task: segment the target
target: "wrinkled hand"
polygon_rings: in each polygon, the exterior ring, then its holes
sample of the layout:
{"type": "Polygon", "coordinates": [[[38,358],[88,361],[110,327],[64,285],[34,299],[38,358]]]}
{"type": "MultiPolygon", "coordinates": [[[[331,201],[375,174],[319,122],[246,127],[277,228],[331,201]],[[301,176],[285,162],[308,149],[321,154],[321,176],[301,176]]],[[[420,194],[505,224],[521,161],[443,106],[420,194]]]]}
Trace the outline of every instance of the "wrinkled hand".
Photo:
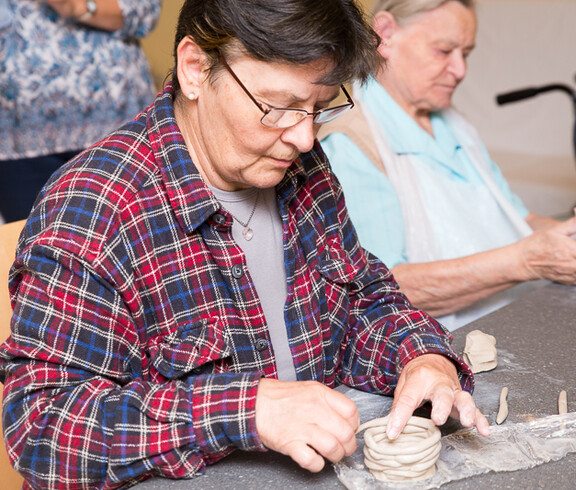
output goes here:
{"type": "Polygon", "coordinates": [[[565,284],[576,284],[576,239],[571,237],[576,234],[576,216],[566,221],[541,231],[537,231],[516,243],[520,250],[520,259],[526,273],[526,280],[545,279],[565,284]]]}
{"type": "Polygon", "coordinates": [[[419,406],[428,401],[432,403],[431,419],[437,425],[443,425],[450,415],[459,419],[462,425],[466,427],[476,426],[479,433],[484,436],[488,436],[490,432],[489,424],[487,420],[476,407],[472,396],[461,389],[455,365],[449,358],[436,354],[427,354],[418,357],[409,362],[404,368],[400,376],[396,389],[387,427],[387,436],[391,439],[396,439],[413,413],[419,406]]]}
{"type": "Polygon", "coordinates": [[[84,0],[46,0],[46,3],[52,7],[61,17],[72,18],[76,18],[86,12],[86,4],[84,0]]]}
{"type": "Polygon", "coordinates": [[[356,448],[356,439],[355,435],[359,422],[359,416],[356,405],[346,396],[315,381],[295,382],[287,382],[263,378],[259,383],[256,405],[256,425],[259,436],[264,445],[270,449],[289,456],[303,468],[313,472],[319,472],[324,466],[324,457],[333,462],[337,462],[345,456],[352,454],[356,448]]]}

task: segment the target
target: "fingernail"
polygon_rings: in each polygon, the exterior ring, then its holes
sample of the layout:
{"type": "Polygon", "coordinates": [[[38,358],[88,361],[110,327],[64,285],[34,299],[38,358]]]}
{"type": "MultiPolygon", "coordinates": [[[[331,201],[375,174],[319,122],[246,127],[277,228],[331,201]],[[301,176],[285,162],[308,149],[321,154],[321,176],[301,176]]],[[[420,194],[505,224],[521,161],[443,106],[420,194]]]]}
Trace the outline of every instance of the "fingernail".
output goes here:
{"type": "Polygon", "coordinates": [[[394,425],[390,425],[390,423],[387,427],[386,434],[388,438],[392,440],[397,438],[399,434],[398,426],[394,425]]]}

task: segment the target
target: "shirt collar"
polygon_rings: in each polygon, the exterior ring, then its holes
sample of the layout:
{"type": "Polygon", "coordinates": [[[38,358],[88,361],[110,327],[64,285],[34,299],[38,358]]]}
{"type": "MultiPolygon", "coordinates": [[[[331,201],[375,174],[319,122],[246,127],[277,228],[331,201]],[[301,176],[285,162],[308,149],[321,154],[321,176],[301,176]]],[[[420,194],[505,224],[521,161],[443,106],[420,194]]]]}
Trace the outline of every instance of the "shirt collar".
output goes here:
{"type": "Polygon", "coordinates": [[[428,154],[441,161],[446,159],[438,152],[445,151],[452,157],[460,147],[458,142],[442,116],[442,111],[431,113],[431,121],[435,136],[434,138],[418,125],[398,103],[393,99],[376,79],[371,77],[361,90],[363,98],[370,101],[370,110],[378,122],[384,129],[392,149],[396,154],[428,154]]]}
{"type": "Polygon", "coordinates": [[[219,203],[203,180],[192,160],[183,137],[177,124],[174,111],[174,91],[170,82],[163,91],[159,94],[149,110],[147,120],[148,132],[151,144],[169,200],[174,210],[177,219],[187,233],[191,233],[203,223],[220,208],[219,203]]]}

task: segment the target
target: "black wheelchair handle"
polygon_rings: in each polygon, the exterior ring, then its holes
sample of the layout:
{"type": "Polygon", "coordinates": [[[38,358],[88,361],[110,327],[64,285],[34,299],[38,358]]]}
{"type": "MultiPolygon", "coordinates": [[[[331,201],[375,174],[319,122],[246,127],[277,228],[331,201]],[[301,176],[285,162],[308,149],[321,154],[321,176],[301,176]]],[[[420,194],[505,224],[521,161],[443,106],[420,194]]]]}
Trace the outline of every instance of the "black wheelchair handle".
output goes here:
{"type": "Polygon", "coordinates": [[[539,94],[546,92],[558,90],[565,92],[574,100],[576,100],[576,95],[573,90],[573,89],[566,85],[562,84],[551,84],[546,86],[536,87],[529,87],[505,93],[497,95],[496,100],[499,106],[505,104],[522,100],[533,97],[539,94]]]}

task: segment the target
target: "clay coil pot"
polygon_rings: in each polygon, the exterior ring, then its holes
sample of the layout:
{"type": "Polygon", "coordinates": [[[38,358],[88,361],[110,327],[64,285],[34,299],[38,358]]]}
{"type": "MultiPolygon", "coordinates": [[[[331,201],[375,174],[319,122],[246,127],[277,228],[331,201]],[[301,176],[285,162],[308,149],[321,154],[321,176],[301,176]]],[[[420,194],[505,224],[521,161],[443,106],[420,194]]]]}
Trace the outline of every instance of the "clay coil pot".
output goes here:
{"type": "Polygon", "coordinates": [[[364,437],[365,443],[364,450],[365,464],[376,479],[382,481],[412,481],[430,478],[435,472],[435,464],[439,456],[441,448],[441,433],[437,426],[429,419],[413,416],[409,420],[404,430],[396,440],[390,441],[386,435],[387,417],[375,419],[360,426],[358,432],[365,431],[364,437]]]}

